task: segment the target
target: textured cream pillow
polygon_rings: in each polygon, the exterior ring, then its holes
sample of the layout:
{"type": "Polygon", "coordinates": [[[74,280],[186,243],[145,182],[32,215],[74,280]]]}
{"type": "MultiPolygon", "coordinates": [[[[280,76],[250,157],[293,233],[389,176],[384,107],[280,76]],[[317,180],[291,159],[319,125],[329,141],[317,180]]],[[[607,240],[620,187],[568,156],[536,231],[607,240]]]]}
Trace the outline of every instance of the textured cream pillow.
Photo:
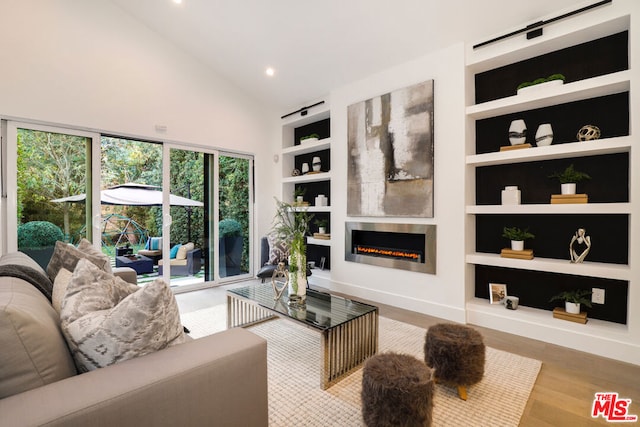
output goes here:
{"type": "Polygon", "coordinates": [[[62,267],[70,271],[74,271],[76,265],[80,259],[87,259],[100,268],[106,271],[108,267],[110,271],[110,260],[106,257],[94,255],[88,252],[85,252],[71,245],[57,240],[53,255],[47,267],[47,273],[52,282],[62,267]]]}
{"type": "Polygon", "coordinates": [[[77,247],[81,251],[96,257],[96,260],[101,260],[100,264],[96,263],[92,258],[92,261],[96,265],[107,272],[112,272],[111,261],[109,257],[105,254],[96,248],[88,239],[82,238],[80,242],[77,247]]]}
{"type": "Polygon", "coordinates": [[[101,270],[87,260],[80,260],[69,283],[60,314],[62,329],[79,371],[83,372],[106,366],[153,352],[171,345],[184,342],[184,336],[177,303],[168,285],[159,279],[140,288],[101,270]]]}
{"type": "Polygon", "coordinates": [[[195,247],[194,243],[190,242],[189,243],[182,245],[178,250],[176,257],[176,259],[186,259],[187,257],[188,252],[193,250],[195,247]]]}
{"type": "Polygon", "coordinates": [[[52,298],[52,305],[58,314],[60,314],[62,303],[64,299],[68,285],[72,277],[72,273],[66,269],[62,267],[59,271],[55,278],[53,285],[52,298]]]}

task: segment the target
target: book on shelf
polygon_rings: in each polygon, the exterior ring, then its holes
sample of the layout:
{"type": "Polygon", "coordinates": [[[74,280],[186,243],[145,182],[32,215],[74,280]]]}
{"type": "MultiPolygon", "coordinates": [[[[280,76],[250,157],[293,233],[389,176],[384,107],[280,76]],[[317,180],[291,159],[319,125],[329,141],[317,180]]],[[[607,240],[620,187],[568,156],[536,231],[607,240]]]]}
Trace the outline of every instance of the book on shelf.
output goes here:
{"type": "Polygon", "coordinates": [[[553,311],[553,317],[559,319],[566,320],[578,323],[585,324],[587,323],[587,312],[580,312],[579,314],[567,313],[566,310],[560,307],[556,307],[553,311]]]}
{"type": "Polygon", "coordinates": [[[534,258],[534,254],[532,249],[517,250],[513,250],[509,248],[503,248],[501,251],[500,256],[506,258],[510,258],[530,260],[534,258]]]}
{"type": "Polygon", "coordinates": [[[552,204],[579,204],[588,203],[588,194],[572,194],[568,195],[562,194],[552,194],[550,202],[552,204]]]}
{"type": "Polygon", "coordinates": [[[527,148],[531,148],[532,146],[531,144],[527,143],[523,144],[519,144],[515,145],[503,146],[500,147],[500,151],[507,151],[521,149],[527,148]]]}

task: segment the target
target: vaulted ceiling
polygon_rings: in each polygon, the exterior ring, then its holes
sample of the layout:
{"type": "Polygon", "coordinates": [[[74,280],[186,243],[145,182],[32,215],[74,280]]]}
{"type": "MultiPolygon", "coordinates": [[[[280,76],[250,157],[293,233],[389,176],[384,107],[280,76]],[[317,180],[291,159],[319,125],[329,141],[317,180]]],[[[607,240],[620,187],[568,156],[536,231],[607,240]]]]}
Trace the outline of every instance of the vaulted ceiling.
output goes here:
{"type": "Polygon", "coordinates": [[[328,94],[330,90],[458,42],[473,42],[536,21],[541,17],[583,2],[574,0],[415,0],[183,0],[180,5],[171,0],[110,0],[125,11],[160,35],[197,58],[217,73],[264,102],[282,109],[302,106],[310,101],[328,94]],[[275,75],[269,78],[264,72],[267,67],[275,68],[275,75]]]}

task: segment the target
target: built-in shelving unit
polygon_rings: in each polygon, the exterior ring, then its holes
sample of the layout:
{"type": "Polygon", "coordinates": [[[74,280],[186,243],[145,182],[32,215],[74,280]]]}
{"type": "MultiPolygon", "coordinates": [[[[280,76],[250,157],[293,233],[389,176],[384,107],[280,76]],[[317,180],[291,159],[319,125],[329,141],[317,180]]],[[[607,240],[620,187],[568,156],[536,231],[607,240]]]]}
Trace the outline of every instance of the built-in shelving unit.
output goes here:
{"type": "MultiPolygon", "coordinates": [[[[331,158],[330,111],[329,106],[326,102],[296,114],[283,119],[282,130],[282,199],[289,203],[294,203],[294,194],[296,190],[304,190],[304,201],[310,205],[302,207],[295,207],[294,210],[304,210],[314,215],[314,219],[309,226],[311,233],[318,232],[318,227],[314,224],[315,219],[326,219],[328,223],[327,232],[330,233],[331,221],[331,158]],[[329,202],[326,206],[315,206],[315,197],[321,194],[325,195],[329,202]],[[320,138],[314,142],[300,142],[301,138],[313,133],[318,134],[320,138]],[[312,168],[313,157],[319,157],[321,161],[321,170],[315,173],[312,168]],[[302,163],[307,163],[311,173],[294,175],[293,170],[302,171],[302,163]]],[[[307,260],[315,262],[316,266],[309,279],[312,283],[327,287],[330,280],[330,258],[331,240],[307,237],[307,260]],[[320,269],[321,262],[324,257],[324,269],[320,269]]]]}
{"type": "Polygon", "coordinates": [[[630,1],[619,6],[553,24],[539,38],[514,40],[467,51],[467,81],[470,89],[466,107],[467,131],[466,258],[469,272],[466,285],[468,322],[631,361],[638,358],[624,354],[624,349],[639,345],[637,317],[629,314],[640,310],[640,301],[633,296],[637,291],[638,266],[631,261],[636,256],[630,244],[632,231],[638,229],[638,201],[630,197],[632,191],[637,193],[637,181],[630,172],[637,137],[630,130],[638,128],[630,112],[638,82],[637,72],[632,72],[630,1]],[[562,291],[593,287],[605,289],[605,304],[595,304],[585,325],[553,318],[550,297],[562,291]],[[571,163],[593,177],[577,191],[590,195],[588,204],[550,204],[550,195],[559,193],[559,184],[547,178],[553,171],[561,170],[571,163]],[[515,226],[530,229],[537,237],[526,245],[534,250],[534,260],[502,258],[499,251],[509,243],[500,236],[503,226],[515,226]],[[570,264],[569,259],[569,240],[579,227],[585,227],[593,242],[587,261],[582,264],[570,264]],[[508,294],[520,297],[520,309],[513,311],[488,303],[490,282],[507,284],[508,294]],[[534,147],[500,151],[501,146],[509,146],[508,133],[510,121],[524,118],[528,129],[526,141],[534,147]],[[565,84],[544,87],[516,95],[517,84],[556,73],[566,74],[565,84]],[[538,124],[551,123],[554,130],[553,145],[536,147],[534,137],[538,124]],[[522,192],[521,205],[501,205],[500,192],[506,185],[517,185],[522,192]],[[586,124],[597,125],[603,133],[599,140],[577,141],[576,131],[586,124]],[[614,343],[605,350],[594,350],[594,344],[583,342],[586,335],[601,344],[614,343]]]}

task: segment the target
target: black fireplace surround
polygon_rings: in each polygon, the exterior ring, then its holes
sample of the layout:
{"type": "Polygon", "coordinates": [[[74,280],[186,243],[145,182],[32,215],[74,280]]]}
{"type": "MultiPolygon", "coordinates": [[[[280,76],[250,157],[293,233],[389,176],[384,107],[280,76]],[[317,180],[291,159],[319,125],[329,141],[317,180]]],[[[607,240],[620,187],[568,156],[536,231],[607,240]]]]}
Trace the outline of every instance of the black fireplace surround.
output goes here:
{"type": "Polygon", "coordinates": [[[436,225],[414,224],[377,223],[354,222],[345,222],[345,260],[391,268],[434,274],[436,270],[436,225]]]}

